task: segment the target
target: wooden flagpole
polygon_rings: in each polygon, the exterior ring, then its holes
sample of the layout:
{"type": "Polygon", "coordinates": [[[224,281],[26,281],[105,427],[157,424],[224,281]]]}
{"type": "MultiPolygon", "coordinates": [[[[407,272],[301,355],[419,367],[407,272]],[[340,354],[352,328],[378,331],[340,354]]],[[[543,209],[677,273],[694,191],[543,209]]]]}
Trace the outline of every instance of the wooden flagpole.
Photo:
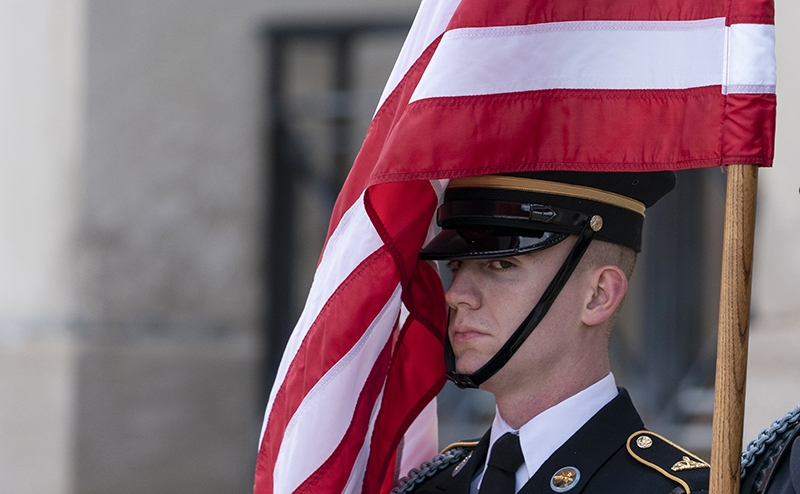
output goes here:
{"type": "Polygon", "coordinates": [[[746,375],[754,234],[758,167],[754,165],[729,165],[727,172],[727,185],[719,317],[711,462],[710,494],[739,494],[746,375]]]}

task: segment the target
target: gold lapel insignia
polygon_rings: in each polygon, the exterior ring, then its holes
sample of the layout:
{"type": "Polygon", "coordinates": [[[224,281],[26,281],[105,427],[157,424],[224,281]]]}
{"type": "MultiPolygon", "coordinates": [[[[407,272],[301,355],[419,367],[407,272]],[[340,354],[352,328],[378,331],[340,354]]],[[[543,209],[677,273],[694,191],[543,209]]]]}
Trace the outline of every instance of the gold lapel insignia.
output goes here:
{"type": "Polygon", "coordinates": [[[454,469],[452,473],[452,477],[455,477],[460,471],[467,462],[468,462],[472,455],[472,453],[469,453],[454,469]]]}
{"type": "Polygon", "coordinates": [[[675,472],[704,468],[708,468],[710,466],[704,462],[695,461],[691,459],[687,456],[683,456],[682,460],[674,464],[670,469],[675,472]]]}
{"type": "Polygon", "coordinates": [[[568,491],[575,487],[580,478],[580,471],[575,467],[563,467],[552,476],[550,483],[551,489],[555,492],[560,493],[568,491]]]}

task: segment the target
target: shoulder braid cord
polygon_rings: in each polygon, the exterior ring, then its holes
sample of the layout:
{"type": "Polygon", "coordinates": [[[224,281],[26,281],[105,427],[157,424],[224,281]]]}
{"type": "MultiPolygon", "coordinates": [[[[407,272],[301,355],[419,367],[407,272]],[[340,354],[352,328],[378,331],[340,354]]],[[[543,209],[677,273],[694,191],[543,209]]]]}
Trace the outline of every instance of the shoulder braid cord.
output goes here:
{"type": "Polygon", "coordinates": [[[456,447],[434,457],[432,460],[424,462],[420,467],[410,470],[407,476],[399,479],[396,485],[390,492],[390,494],[404,494],[410,492],[414,487],[452,465],[464,459],[470,453],[471,449],[460,447],[456,447]]]}
{"type": "Polygon", "coordinates": [[[773,443],[778,439],[782,439],[791,434],[800,421],[800,405],[788,413],[782,418],[773,422],[771,426],[761,432],[755,440],[751,441],[742,453],[741,472],[741,477],[744,478],[748,468],[754,464],[756,456],[761,454],[773,443]]]}

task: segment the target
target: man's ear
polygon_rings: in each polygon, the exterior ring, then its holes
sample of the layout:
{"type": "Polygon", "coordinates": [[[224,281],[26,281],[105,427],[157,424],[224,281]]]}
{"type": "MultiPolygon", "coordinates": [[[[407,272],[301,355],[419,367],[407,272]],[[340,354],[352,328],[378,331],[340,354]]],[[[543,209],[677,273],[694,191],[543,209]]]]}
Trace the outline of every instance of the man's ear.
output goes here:
{"type": "Polygon", "coordinates": [[[593,270],[590,277],[592,291],[588,297],[582,316],[582,322],[589,326],[598,325],[611,318],[621,303],[627,290],[628,281],[623,271],[615,265],[606,265],[593,270]]]}

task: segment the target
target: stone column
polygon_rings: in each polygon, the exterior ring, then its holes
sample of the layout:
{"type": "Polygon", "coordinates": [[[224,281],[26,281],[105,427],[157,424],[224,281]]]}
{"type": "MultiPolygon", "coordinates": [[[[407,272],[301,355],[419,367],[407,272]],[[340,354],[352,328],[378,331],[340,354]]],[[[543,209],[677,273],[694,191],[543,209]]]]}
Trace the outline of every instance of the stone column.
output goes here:
{"type": "Polygon", "coordinates": [[[24,494],[72,492],[74,473],[74,434],[76,379],[76,345],[69,327],[76,308],[74,266],[77,201],[76,185],[80,171],[84,114],[82,83],[84,7],[83,0],[42,1],[10,0],[0,3],[0,272],[3,278],[0,287],[0,398],[0,475],[3,491],[24,494]]]}

